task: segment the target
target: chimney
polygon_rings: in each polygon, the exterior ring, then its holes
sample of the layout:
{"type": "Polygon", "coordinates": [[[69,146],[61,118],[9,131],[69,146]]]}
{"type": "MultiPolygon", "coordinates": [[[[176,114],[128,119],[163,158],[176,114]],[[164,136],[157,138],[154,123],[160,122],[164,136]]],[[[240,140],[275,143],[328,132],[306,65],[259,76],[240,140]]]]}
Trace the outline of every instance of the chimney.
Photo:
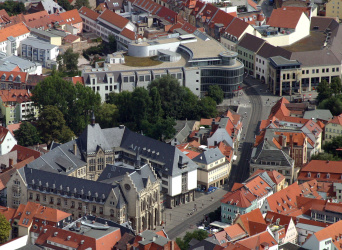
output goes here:
{"type": "Polygon", "coordinates": [[[11,158],[9,158],[9,167],[12,167],[13,165],[13,159],[11,158]]]}
{"type": "Polygon", "coordinates": [[[77,146],[76,141],[73,145],[73,150],[75,156],[77,153],[77,146]]]}
{"type": "Polygon", "coordinates": [[[94,126],[95,124],[95,119],[94,110],[92,113],[91,121],[91,125],[94,126]]]}

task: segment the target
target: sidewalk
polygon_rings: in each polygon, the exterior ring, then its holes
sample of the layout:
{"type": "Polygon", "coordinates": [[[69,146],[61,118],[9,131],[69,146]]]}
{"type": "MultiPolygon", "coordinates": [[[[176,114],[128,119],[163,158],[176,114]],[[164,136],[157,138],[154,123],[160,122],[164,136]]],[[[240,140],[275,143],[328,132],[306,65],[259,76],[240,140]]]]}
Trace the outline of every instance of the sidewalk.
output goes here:
{"type": "MultiPolygon", "coordinates": [[[[214,192],[210,194],[201,193],[196,191],[195,194],[195,201],[184,204],[171,209],[166,208],[162,214],[162,219],[160,220],[166,222],[164,225],[164,229],[166,233],[171,229],[181,224],[185,221],[191,217],[199,216],[202,210],[208,207],[212,204],[220,200],[223,196],[223,195],[227,193],[227,190],[221,187],[214,192]],[[197,210],[192,215],[188,216],[188,214],[193,210],[196,205],[197,210]]],[[[183,233],[176,237],[183,237],[187,231],[192,231],[197,229],[197,225],[192,225],[193,227],[191,229],[189,224],[188,230],[181,232],[183,233]]],[[[157,231],[163,229],[163,226],[158,226],[156,229],[157,231]]],[[[201,215],[198,221],[203,220],[204,216],[205,215],[201,215]]]]}

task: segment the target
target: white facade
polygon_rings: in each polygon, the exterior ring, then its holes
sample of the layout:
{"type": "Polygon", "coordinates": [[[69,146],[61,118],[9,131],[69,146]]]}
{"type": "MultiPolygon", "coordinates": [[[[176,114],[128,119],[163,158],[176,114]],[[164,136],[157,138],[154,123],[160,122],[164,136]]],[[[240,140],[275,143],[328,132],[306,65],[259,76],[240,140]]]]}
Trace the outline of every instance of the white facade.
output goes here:
{"type": "Polygon", "coordinates": [[[17,143],[16,139],[14,137],[11,132],[6,129],[2,127],[1,126],[1,130],[7,130],[7,132],[2,141],[0,145],[0,155],[3,155],[9,153],[12,149],[17,143]]]}
{"type": "MultiPolygon", "coordinates": [[[[169,183],[169,192],[168,192],[170,196],[175,196],[179,194],[181,194],[182,188],[182,175],[180,175],[176,176],[170,177],[171,181],[169,183]]],[[[196,183],[197,185],[197,171],[196,173],[196,183]]],[[[195,186],[194,188],[196,188],[196,185],[195,186]]]]}
{"type": "Polygon", "coordinates": [[[267,83],[268,75],[268,60],[266,58],[262,57],[257,54],[256,53],[255,61],[254,66],[255,64],[254,76],[255,78],[257,74],[259,75],[259,79],[263,79],[265,82],[263,83],[267,83]]]}
{"type": "Polygon", "coordinates": [[[23,121],[31,119],[31,118],[27,116],[34,116],[36,119],[38,116],[38,110],[37,108],[32,101],[28,102],[24,102],[20,104],[19,105],[19,117],[20,121],[23,121]]]}
{"type": "Polygon", "coordinates": [[[145,42],[143,43],[132,43],[128,45],[128,47],[129,55],[135,57],[149,57],[153,56],[158,55],[158,50],[165,49],[170,50],[168,51],[176,52],[176,51],[180,44],[180,41],[171,41],[166,44],[165,43],[149,44],[145,42]]]}
{"type": "Polygon", "coordinates": [[[196,188],[197,186],[197,169],[189,172],[188,171],[188,175],[187,182],[188,180],[187,186],[188,190],[192,190],[196,188]]]}
{"type": "Polygon", "coordinates": [[[6,54],[6,56],[17,55],[18,55],[18,51],[21,41],[25,39],[29,36],[30,32],[26,33],[17,37],[12,37],[14,38],[11,43],[11,38],[9,37],[8,36],[7,40],[0,43],[0,52],[2,52],[6,54]]]}
{"type": "Polygon", "coordinates": [[[295,29],[292,33],[288,34],[285,32],[284,34],[280,33],[276,35],[267,36],[262,38],[269,43],[274,46],[287,46],[292,44],[302,39],[310,34],[310,21],[308,17],[306,16],[304,12],[303,12],[297,24],[295,29]]]}
{"type": "Polygon", "coordinates": [[[336,249],[332,241],[332,238],[328,238],[321,241],[318,240],[315,235],[313,235],[302,245],[305,249],[316,250],[334,250],[336,249]]]}

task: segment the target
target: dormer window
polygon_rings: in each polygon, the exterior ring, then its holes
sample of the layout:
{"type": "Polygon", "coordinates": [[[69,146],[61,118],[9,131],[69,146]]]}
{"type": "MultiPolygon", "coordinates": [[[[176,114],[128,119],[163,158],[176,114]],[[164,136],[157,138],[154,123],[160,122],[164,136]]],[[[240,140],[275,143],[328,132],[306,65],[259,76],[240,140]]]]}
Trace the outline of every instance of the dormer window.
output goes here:
{"type": "Polygon", "coordinates": [[[13,75],[12,73],[9,77],[9,81],[13,81],[13,75]]]}
{"type": "Polygon", "coordinates": [[[311,173],[309,171],[308,176],[309,177],[311,177],[311,173]]]}
{"type": "Polygon", "coordinates": [[[5,80],[6,78],[6,74],[4,74],[1,76],[1,80],[5,80]]]}
{"type": "Polygon", "coordinates": [[[317,176],[317,178],[320,178],[320,173],[318,173],[317,176]]]}
{"type": "Polygon", "coordinates": [[[330,173],[327,174],[327,179],[331,178],[330,177],[330,173]]]}

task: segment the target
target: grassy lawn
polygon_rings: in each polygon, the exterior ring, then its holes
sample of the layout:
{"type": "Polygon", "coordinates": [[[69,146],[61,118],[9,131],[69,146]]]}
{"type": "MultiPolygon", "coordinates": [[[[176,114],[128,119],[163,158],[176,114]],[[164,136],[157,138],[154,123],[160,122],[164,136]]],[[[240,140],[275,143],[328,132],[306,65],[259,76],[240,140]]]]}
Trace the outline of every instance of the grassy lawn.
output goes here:
{"type": "Polygon", "coordinates": [[[157,60],[157,57],[134,57],[126,55],[125,56],[125,65],[135,67],[142,67],[155,66],[161,64],[162,64],[162,62],[157,60]]]}

